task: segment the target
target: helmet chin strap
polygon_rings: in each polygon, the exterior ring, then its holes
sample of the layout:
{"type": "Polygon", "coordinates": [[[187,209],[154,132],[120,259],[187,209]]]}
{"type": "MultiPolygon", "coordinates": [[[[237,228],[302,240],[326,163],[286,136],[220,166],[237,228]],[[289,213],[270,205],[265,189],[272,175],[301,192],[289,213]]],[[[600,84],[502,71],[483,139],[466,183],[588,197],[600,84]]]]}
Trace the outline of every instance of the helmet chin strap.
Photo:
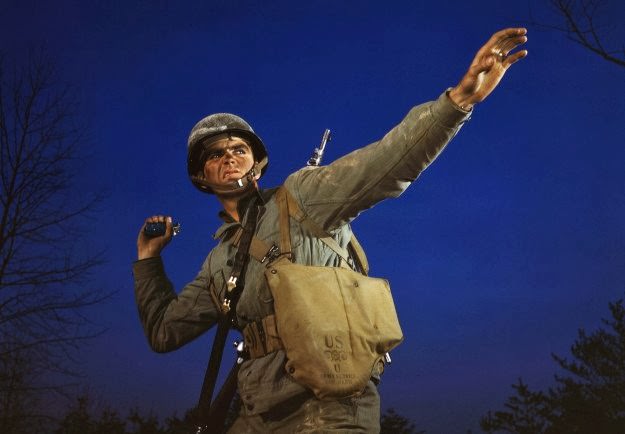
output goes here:
{"type": "Polygon", "coordinates": [[[228,184],[219,186],[211,184],[210,186],[212,190],[215,194],[224,196],[235,195],[245,192],[249,190],[254,186],[255,176],[255,172],[253,168],[245,174],[243,178],[228,184]]]}
{"type": "Polygon", "coordinates": [[[219,195],[227,196],[240,194],[249,191],[255,184],[256,176],[261,173],[263,168],[268,163],[266,158],[259,162],[255,163],[254,165],[243,177],[236,181],[223,185],[219,185],[208,183],[205,179],[196,176],[192,177],[193,181],[203,186],[209,192],[219,195]]]}

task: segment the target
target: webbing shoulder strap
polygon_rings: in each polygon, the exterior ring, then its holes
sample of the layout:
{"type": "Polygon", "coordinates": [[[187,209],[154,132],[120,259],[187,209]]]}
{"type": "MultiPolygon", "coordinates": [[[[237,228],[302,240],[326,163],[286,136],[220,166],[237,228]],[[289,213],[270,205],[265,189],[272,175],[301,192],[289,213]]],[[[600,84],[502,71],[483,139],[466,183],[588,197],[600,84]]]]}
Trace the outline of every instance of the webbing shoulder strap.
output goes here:
{"type": "MultiPolygon", "coordinates": [[[[334,238],[302,211],[297,202],[284,186],[281,186],[276,193],[276,200],[278,205],[280,218],[280,248],[283,253],[287,255],[290,260],[291,254],[291,250],[289,216],[299,223],[313,235],[318,238],[338,255],[346,265],[349,263],[350,252],[338,244],[334,238]]],[[[368,262],[363,249],[353,234],[348,247],[352,250],[354,259],[364,276],[368,274],[368,262]]]]}
{"type": "Polygon", "coordinates": [[[290,233],[289,214],[289,209],[287,200],[286,189],[282,187],[276,192],[276,202],[278,206],[279,214],[280,238],[280,252],[286,256],[290,260],[292,256],[290,233]]]}
{"type": "Polygon", "coordinates": [[[369,273],[369,266],[367,258],[364,250],[354,234],[352,232],[352,236],[348,247],[352,250],[354,260],[356,261],[360,271],[367,277],[369,273]]]}

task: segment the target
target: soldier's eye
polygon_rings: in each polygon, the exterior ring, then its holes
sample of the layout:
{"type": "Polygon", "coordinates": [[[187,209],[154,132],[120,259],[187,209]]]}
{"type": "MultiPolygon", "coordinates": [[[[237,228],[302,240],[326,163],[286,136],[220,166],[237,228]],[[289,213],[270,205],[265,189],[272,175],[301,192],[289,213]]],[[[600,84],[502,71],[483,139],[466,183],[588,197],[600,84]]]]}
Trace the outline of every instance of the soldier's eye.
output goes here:
{"type": "Polygon", "coordinates": [[[223,151],[216,151],[208,153],[207,160],[215,160],[219,159],[223,155],[223,151]]]}

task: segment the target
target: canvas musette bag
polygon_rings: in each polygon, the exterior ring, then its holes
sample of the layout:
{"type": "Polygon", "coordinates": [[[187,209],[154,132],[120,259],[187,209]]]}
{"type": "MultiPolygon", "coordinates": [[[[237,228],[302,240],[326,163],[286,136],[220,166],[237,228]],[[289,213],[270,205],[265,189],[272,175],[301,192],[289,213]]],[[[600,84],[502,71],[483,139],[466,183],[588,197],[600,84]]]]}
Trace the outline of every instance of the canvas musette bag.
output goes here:
{"type": "MultiPolygon", "coordinates": [[[[318,398],[343,398],[360,394],[383,359],[384,355],[399,344],[403,338],[388,282],[384,279],[369,277],[346,267],[330,267],[302,265],[291,262],[291,249],[289,227],[289,215],[296,220],[341,256],[342,265],[346,263],[346,250],[341,248],[336,241],[305,215],[285,188],[281,187],[275,195],[280,210],[281,256],[266,267],[265,276],[273,297],[278,334],[282,340],[287,357],[286,370],[295,380],[311,389],[318,398]]],[[[352,247],[357,261],[366,274],[366,257],[355,239],[352,247]]]]}

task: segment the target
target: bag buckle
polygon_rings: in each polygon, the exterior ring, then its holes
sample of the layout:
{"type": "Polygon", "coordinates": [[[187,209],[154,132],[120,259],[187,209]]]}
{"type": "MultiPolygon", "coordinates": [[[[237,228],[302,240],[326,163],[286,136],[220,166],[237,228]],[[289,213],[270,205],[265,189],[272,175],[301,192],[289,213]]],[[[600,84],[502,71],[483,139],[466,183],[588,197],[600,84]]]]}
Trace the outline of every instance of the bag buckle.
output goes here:
{"type": "Polygon", "coordinates": [[[269,258],[270,262],[277,258],[280,254],[280,251],[278,246],[274,243],[269,249],[265,255],[261,260],[260,262],[263,263],[269,258]]]}

